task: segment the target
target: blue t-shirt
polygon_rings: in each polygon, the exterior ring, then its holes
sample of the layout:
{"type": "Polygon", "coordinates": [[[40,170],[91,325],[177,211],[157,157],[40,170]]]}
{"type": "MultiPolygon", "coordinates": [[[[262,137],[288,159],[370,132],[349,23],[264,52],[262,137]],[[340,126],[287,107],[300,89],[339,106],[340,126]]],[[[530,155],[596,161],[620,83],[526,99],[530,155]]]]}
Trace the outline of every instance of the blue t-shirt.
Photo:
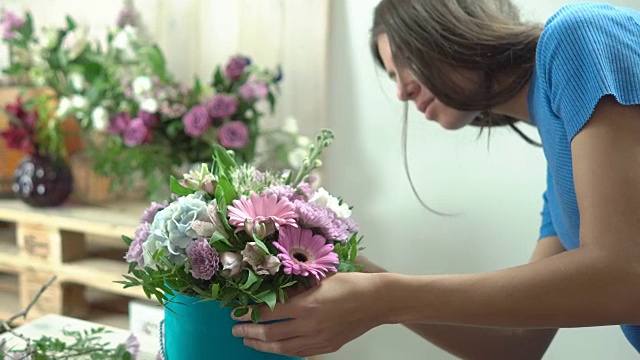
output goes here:
{"type": "MultiPolygon", "coordinates": [[[[593,3],[577,3],[563,7],[547,21],[538,45],[535,70],[529,90],[529,112],[532,123],[538,127],[547,161],[547,188],[543,196],[544,200],[540,238],[557,235],[567,251],[580,247],[579,231],[580,225],[580,215],[575,193],[572,164],[571,141],[586,124],[600,99],[607,95],[612,95],[623,105],[640,104],[640,12],[610,5],[593,3]]],[[[622,329],[630,343],[640,352],[640,326],[623,325],[622,329]]]]}

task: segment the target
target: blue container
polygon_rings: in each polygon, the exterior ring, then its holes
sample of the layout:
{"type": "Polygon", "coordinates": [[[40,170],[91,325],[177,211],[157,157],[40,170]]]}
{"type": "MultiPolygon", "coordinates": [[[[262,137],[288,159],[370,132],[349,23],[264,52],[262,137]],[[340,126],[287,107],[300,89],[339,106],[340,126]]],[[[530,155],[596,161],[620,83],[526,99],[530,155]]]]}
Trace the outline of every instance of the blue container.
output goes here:
{"type": "Polygon", "coordinates": [[[164,331],[165,335],[165,359],[171,360],[300,360],[298,358],[261,352],[245,346],[241,338],[233,337],[231,328],[238,323],[231,318],[231,308],[220,307],[219,301],[203,301],[199,298],[178,294],[165,307],[164,331]]]}

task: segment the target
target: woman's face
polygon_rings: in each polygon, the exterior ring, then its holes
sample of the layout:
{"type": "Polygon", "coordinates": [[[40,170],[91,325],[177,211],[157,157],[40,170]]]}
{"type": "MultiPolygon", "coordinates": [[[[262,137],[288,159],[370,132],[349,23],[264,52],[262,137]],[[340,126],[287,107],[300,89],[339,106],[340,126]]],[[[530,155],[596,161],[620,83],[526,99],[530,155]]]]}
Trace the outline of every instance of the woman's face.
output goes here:
{"type": "Polygon", "coordinates": [[[378,39],[378,49],[385,68],[390,77],[397,84],[397,95],[400,100],[405,101],[413,101],[419,111],[424,114],[427,119],[438,122],[443,128],[453,130],[461,128],[472,122],[481,112],[459,111],[447,106],[438,100],[425,86],[421,84],[409,70],[404,68],[396,68],[394,64],[389,41],[386,34],[381,34],[378,39]]]}

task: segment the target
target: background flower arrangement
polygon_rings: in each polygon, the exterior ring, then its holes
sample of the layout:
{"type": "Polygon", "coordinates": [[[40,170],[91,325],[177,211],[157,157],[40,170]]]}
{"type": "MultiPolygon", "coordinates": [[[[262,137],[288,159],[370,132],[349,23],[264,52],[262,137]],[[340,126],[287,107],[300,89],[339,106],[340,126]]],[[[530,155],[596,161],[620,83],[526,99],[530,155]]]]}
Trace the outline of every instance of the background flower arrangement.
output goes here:
{"type": "MultiPolygon", "coordinates": [[[[333,134],[325,129],[315,143],[309,146],[309,156],[303,160],[298,171],[262,172],[249,165],[238,165],[232,156],[220,146],[216,146],[212,170],[204,163],[199,171],[193,171],[179,180],[171,178],[172,202],[153,203],[144,213],[134,238],[123,237],[130,247],[126,257],[130,264],[129,273],[121,283],[126,287],[141,286],[149,297],[154,296],[164,305],[174,292],[209,300],[219,300],[221,305],[236,308],[235,314],[240,316],[246,313],[250,304],[267,303],[272,309],[278,300],[284,302],[287,298],[286,289],[297,284],[308,285],[310,280],[320,280],[332,272],[358,270],[355,260],[359,249],[357,225],[351,217],[351,209],[347,204],[321,188],[314,191],[309,173],[322,164],[319,155],[332,142],[333,134]]],[[[252,314],[254,320],[258,320],[260,313],[255,310],[252,314]]]]}
{"type": "Polygon", "coordinates": [[[282,74],[280,69],[266,69],[251,63],[249,56],[232,56],[226,64],[216,66],[211,81],[204,83],[197,79],[190,88],[180,84],[167,69],[164,55],[139,26],[140,20],[132,4],[128,3],[119,15],[117,25],[102,44],[87,38],[88,29],[78,26],[71,17],[67,17],[66,26],[56,29],[44,29],[41,37],[36,36],[33,19],[28,12],[22,17],[6,11],[3,19],[4,41],[11,48],[12,62],[6,73],[28,81],[31,85],[51,87],[60,98],[56,115],[60,118],[75,117],[83,130],[86,149],[97,174],[113,177],[115,187],[129,187],[142,177],[149,195],[153,197],[165,187],[162,180],[172,174],[177,175],[193,164],[210,161],[211,147],[217,144],[233,150],[238,162],[278,168],[291,167],[287,154],[307,145],[305,138],[280,129],[265,130],[261,126],[261,119],[273,115],[282,74]]]}

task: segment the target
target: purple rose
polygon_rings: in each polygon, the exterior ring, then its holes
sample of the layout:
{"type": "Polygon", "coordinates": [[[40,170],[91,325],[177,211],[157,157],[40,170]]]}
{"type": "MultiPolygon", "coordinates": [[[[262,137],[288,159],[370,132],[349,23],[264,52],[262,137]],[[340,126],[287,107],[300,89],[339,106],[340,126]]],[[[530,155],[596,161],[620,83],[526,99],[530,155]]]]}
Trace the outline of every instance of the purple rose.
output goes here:
{"type": "Polygon", "coordinates": [[[141,118],[136,118],[131,120],[128,125],[123,134],[124,144],[128,147],[134,147],[142,144],[150,140],[151,134],[149,130],[145,125],[141,118]]]}
{"type": "Polygon", "coordinates": [[[215,96],[205,104],[207,110],[210,117],[216,119],[222,120],[223,119],[229,118],[234,115],[237,110],[238,106],[238,100],[234,97],[229,95],[219,94],[215,96]]]}
{"type": "Polygon", "coordinates": [[[199,239],[189,244],[186,250],[187,256],[189,257],[191,264],[191,274],[195,279],[209,280],[213,277],[219,265],[219,256],[215,249],[212,248],[205,238],[200,237],[199,239]]]}
{"type": "Polygon", "coordinates": [[[185,127],[185,133],[192,137],[198,137],[204,134],[211,126],[211,119],[207,110],[204,106],[200,105],[195,105],[183,118],[183,123],[185,127]]]}
{"type": "Polygon", "coordinates": [[[149,129],[157,125],[158,121],[158,118],[156,114],[153,114],[143,110],[139,110],[137,115],[149,129]]]}
{"type": "Polygon", "coordinates": [[[110,121],[110,125],[108,131],[110,134],[117,135],[121,135],[127,128],[131,119],[130,115],[125,112],[121,112],[112,117],[110,121]]]}
{"type": "Polygon", "coordinates": [[[268,95],[268,89],[266,83],[263,81],[250,81],[240,87],[239,92],[240,96],[247,102],[251,102],[253,101],[266,99],[268,95]]]}
{"type": "Polygon", "coordinates": [[[246,146],[249,139],[249,130],[245,123],[241,121],[233,121],[223,125],[219,130],[218,135],[219,141],[222,146],[229,149],[240,149],[246,146]]]}
{"type": "Polygon", "coordinates": [[[233,81],[239,80],[242,76],[246,67],[251,63],[250,59],[246,57],[239,56],[235,56],[230,58],[224,70],[224,76],[233,81]]]}

